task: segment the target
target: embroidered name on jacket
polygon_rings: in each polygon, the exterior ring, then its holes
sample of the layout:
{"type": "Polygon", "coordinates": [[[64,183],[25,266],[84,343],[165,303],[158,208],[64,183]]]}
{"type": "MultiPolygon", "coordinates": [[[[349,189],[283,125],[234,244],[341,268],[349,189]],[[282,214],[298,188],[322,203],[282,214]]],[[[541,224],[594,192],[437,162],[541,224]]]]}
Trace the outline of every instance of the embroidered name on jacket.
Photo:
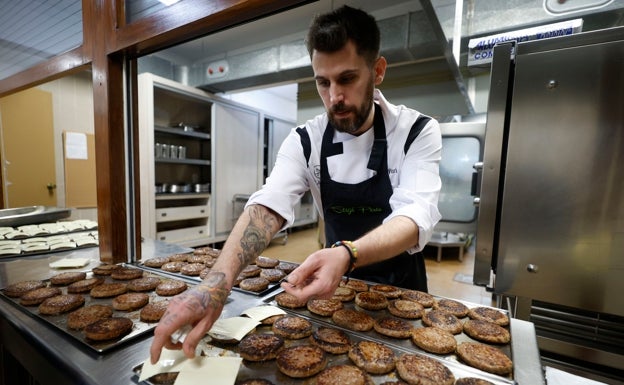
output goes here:
{"type": "Polygon", "coordinates": [[[350,207],[342,206],[333,206],[329,208],[335,213],[341,215],[364,214],[378,213],[382,212],[382,208],[378,207],[364,206],[354,206],[350,207]]]}

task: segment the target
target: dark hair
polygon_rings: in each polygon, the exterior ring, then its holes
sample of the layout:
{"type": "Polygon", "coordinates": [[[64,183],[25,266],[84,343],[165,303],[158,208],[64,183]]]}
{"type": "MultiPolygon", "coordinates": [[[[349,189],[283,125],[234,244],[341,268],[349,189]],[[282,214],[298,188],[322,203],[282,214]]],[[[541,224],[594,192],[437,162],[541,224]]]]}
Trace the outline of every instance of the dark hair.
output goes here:
{"type": "Polygon", "coordinates": [[[368,64],[372,66],[379,55],[380,43],[380,34],[379,29],[375,20],[371,15],[361,10],[345,5],[331,12],[316,16],[311,25],[308,32],[306,43],[308,51],[311,57],[314,50],[331,53],[342,49],[347,43],[349,39],[354,42],[358,55],[364,57],[368,64]]]}

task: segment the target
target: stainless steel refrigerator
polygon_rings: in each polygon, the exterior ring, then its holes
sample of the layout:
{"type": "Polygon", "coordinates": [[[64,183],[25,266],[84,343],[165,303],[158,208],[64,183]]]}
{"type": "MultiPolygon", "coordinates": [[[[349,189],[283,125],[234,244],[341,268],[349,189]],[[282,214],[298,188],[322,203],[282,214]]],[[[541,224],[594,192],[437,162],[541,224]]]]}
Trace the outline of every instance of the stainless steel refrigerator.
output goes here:
{"type": "Polygon", "coordinates": [[[609,378],[624,378],[624,27],[524,43],[507,43],[496,46],[492,64],[483,163],[479,196],[479,208],[475,252],[474,283],[491,286],[504,306],[509,307],[515,317],[535,322],[539,345],[542,355],[609,378]]]}

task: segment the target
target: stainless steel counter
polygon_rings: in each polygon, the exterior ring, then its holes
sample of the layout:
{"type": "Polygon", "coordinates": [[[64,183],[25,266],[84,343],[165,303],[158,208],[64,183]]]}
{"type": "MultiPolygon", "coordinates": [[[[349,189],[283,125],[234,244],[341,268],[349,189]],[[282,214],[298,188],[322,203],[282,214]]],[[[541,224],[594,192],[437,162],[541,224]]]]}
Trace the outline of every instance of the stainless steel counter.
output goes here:
{"type": "MultiPolygon", "coordinates": [[[[150,345],[152,340],[152,333],[147,333],[103,353],[98,353],[78,343],[53,326],[45,323],[29,314],[3,296],[0,300],[0,343],[4,351],[8,352],[20,362],[39,385],[54,384],[119,385],[136,384],[138,379],[133,370],[148,358],[150,345]]],[[[514,365],[514,381],[520,385],[535,385],[544,384],[544,376],[541,367],[533,323],[512,319],[512,349],[514,365]]],[[[88,265],[78,270],[90,270],[99,264],[98,249],[94,248],[5,262],[0,262],[0,288],[13,282],[51,276],[59,272],[49,268],[48,264],[56,259],[88,257],[90,261],[88,265]]],[[[266,303],[266,299],[238,291],[232,291],[221,317],[239,316],[245,309],[266,303]]],[[[176,251],[156,243],[143,248],[154,247],[147,255],[170,255],[176,251]]]]}

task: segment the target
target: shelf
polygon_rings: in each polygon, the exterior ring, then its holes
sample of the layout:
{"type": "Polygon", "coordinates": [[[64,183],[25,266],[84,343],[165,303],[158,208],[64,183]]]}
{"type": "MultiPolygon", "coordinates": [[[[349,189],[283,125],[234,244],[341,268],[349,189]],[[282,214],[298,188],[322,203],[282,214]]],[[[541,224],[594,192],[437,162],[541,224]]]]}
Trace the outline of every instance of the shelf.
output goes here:
{"type": "Polygon", "coordinates": [[[155,126],[154,129],[155,132],[164,133],[172,135],[182,136],[199,139],[206,140],[210,140],[210,134],[199,131],[185,131],[180,128],[176,128],[159,126],[155,126]]]}
{"type": "Polygon", "coordinates": [[[155,195],[155,200],[167,200],[190,199],[202,199],[202,198],[206,199],[210,198],[210,193],[161,193],[155,195]]]}
{"type": "Polygon", "coordinates": [[[208,166],[211,164],[210,160],[199,159],[185,158],[181,159],[175,158],[155,158],[155,162],[159,163],[182,164],[208,166]]]}

